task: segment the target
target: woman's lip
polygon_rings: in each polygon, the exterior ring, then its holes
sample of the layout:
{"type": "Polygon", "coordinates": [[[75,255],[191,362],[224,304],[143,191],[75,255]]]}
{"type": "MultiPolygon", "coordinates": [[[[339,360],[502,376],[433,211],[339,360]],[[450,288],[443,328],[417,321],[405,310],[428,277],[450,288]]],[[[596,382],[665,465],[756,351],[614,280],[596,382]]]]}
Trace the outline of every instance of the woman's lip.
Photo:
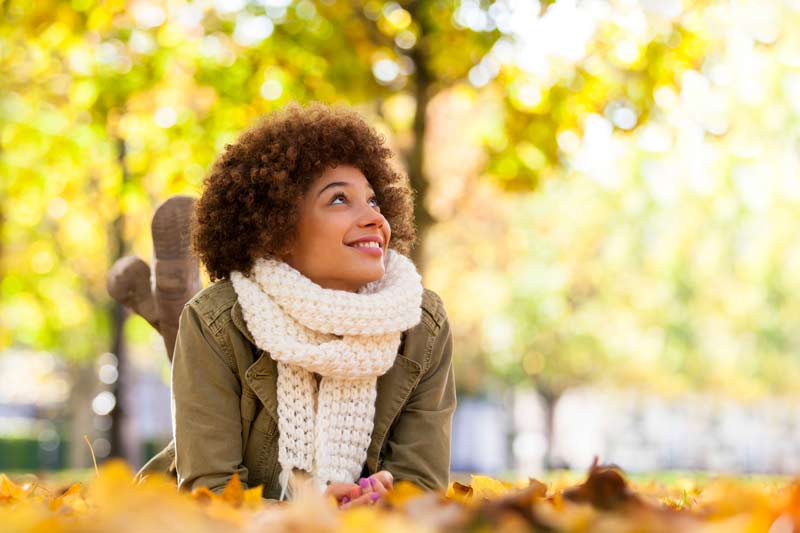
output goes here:
{"type": "Polygon", "coordinates": [[[384,254],[382,248],[377,248],[360,246],[356,246],[348,245],[348,247],[364,252],[376,257],[380,257],[384,254]]]}

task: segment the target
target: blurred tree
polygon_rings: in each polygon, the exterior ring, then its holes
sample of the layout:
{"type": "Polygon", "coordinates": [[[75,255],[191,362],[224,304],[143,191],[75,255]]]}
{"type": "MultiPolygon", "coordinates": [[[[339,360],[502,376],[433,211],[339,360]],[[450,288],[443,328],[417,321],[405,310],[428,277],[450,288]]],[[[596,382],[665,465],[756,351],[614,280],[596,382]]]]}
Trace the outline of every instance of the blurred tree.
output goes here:
{"type": "MultiPolygon", "coordinates": [[[[683,74],[677,91],[663,85],[655,90],[656,102],[645,126],[632,132],[616,124],[614,113],[587,115],[582,134],[561,142],[566,171],[561,179],[544,182],[536,193],[507,194],[485,182],[468,187],[469,195],[452,218],[436,226],[428,239],[432,249],[448,249],[446,257],[430,255],[428,282],[441,293],[452,315],[457,346],[468,348],[459,368],[458,385],[475,391],[486,386],[486,373],[503,378],[497,387],[509,384],[536,385],[550,414],[560,394],[570,387],[588,384],[622,384],[669,396],[701,388],[743,401],[772,393],[796,398],[800,370],[798,320],[800,316],[800,248],[793,233],[800,202],[800,159],[797,149],[800,42],[791,31],[800,16],[796,10],[775,7],[765,13],[748,3],[722,11],[710,10],[692,24],[701,36],[719,25],[723,11],[726,22],[700,68],[683,74]]],[[[480,102],[464,111],[480,118],[480,102]]]]}
{"type": "Polygon", "coordinates": [[[0,7],[0,169],[3,177],[1,283],[4,322],[0,328],[0,348],[16,343],[52,349],[79,360],[113,349],[122,355],[121,314],[113,309],[103,287],[106,271],[121,253],[149,254],[148,220],[156,203],[172,193],[197,191],[206,168],[222,148],[257,117],[292,100],[348,103],[379,117],[397,145],[418,197],[417,218],[423,243],[434,220],[428,161],[441,144],[428,145],[430,106],[436,96],[458,88],[494,99],[501,114],[480,140],[491,155],[475,173],[490,176],[508,190],[532,190],[563,167],[563,152],[580,137],[587,114],[604,113],[625,131],[645,122],[658,90],[675,84],[683,71],[700,65],[707,41],[691,28],[697,4],[666,11],[606,7],[596,13],[567,2],[528,3],[461,1],[361,2],[291,1],[228,3],[167,2],[107,3],[79,0],[71,2],[4,2],[0,7]]]}

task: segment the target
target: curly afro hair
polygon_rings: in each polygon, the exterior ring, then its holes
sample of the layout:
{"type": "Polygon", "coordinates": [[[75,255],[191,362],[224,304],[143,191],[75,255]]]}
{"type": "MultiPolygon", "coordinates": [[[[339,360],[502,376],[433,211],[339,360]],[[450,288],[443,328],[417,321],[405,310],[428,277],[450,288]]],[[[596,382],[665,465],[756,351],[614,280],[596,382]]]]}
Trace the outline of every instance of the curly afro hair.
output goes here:
{"type": "Polygon", "coordinates": [[[293,103],[271,114],[243,133],[235,143],[227,145],[204,181],[203,192],[196,205],[192,234],[192,246],[213,281],[228,278],[231,271],[249,272],[255,260],[265,255],[282,256],[292,246],[299,215],[299,201],[315,179],[327,169],[343,164],[351,165],[361,170],[373,188],[382,212],[392,228],[391,248],[408,255],[416,236],[413,219],[413,195],[406,178],[390,166],[391,150],[384,145],[385,140],[355,112],[349,109],[313,103],[305,107],[293,103]]]}

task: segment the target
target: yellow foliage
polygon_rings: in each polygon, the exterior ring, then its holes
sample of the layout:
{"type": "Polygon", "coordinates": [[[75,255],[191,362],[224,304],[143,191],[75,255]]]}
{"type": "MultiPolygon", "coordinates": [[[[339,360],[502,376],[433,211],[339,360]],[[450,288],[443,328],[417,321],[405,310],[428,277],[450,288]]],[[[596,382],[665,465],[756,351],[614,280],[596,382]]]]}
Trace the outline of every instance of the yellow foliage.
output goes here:
{"type": "Polygon", "coordinates": [[[5,474],[0,474],[0,502],[18,500],[23,498],[26,496],[27,490],[14,484],[5,474]]]}
{"type": "Polygon", "coordinates": [[[507,493],[513,486],[509,484],[486,476],[478,475],[472,475],[470,485],[473,490],[473,498],[478,499],[485,499],[490,500],[501,496],[507,493]]]}
{"type": "Polygon", "coordinates": [[[394,506],[402,508],[409,501],[423,494],[424,492],[420,487],[410,482],[401,480],[395,484],[392,491],[386,497],[387,501],[394,506]]]}
{"type": "Polygon", "coordinates": [[[220,493],[201,486],[190,493],[176,490],[174,480],[152,476],[135,485],[131,468],[119,461],[108,461],[85,486],[77,482],[62,490],[44,487],[37,482],[18,483],[0,473],[0,522],[3,532],[47,532],[109,531],[128,533],[143,531],[176,532],[257,531],[374,532],[485,531],[643,531],[756,532],[797,530],[800,523],[800,480],[784,484],[750,483],[728,479],[718,479],[702,484],[689,480],[679,480],[671,488],[653,482],[633,487],[618,469],[594,465],[583,483],[571,486],[549,486],[532,478],[525,484],[514,484],[475,474],[468,485],[452,482],[446,491],[425,491],[410,482],[398,481],[390,493],[375,504],[339,510],[334,499],[310,490],[298,492],[297,499],[290,503],[263,500],[261,486],[245,488],[236,474],[220,493]]]}

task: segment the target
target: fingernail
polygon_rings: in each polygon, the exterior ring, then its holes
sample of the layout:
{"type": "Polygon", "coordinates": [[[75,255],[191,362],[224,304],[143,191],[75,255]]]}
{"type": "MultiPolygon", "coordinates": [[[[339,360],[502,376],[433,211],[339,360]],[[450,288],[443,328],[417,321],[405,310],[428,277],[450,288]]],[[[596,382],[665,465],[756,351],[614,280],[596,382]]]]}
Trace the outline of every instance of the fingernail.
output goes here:
{"type": "Polygon", "coordinates": [[[357,498],[360,494],[360,488],[358,487],[352,487],[350,491],[350,498],[353,499],[357,498]]]}
{"type": "Polygon", "coordinates": [[[369,481],[363,478],[362,477],[359,481],[359,486],[360,484],[361,488],[365,489],[370,487],[370,485],[369,481]]]}
{"type": "Polygon", "coordinates": [[[369,481],[370,487],[374,489],[377,483],[377,482],[375,479],[371,478],[369,478],[369,481]]]}
{"type": "Polygon", "coordinates": [[[345,504],[349,502],[350,500],[348,496],[342,497],[341,504],[345,504]]]}
{"type": "Polygon", "coordinates": [[[374,492],[370,494],[370,497],[373,502],[377,500],[380,496],[377,492],[374,492]]]}

